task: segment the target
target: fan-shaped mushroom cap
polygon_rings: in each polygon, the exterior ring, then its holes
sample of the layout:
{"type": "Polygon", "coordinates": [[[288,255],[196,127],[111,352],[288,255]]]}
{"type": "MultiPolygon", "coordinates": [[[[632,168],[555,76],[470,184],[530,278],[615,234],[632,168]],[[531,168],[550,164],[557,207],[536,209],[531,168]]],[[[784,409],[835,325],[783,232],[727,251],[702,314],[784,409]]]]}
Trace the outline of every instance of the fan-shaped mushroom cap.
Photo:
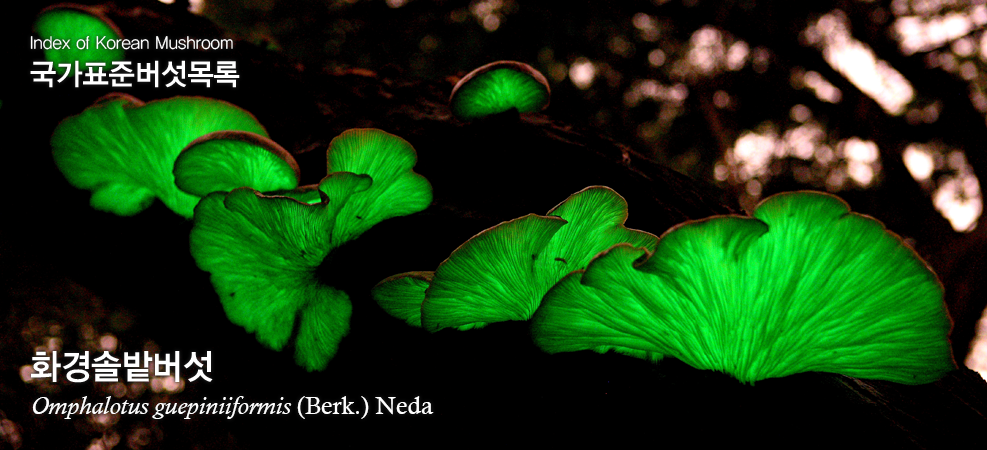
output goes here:
{"type": "Polygon", "coordinates": [[[348,331],[352,306],[346,293],[318,281],[315,271],[330,252],[386,218],[413,213],[426,208],[431,201],[431,186],[412,169],[416,160],[414,149],[403,139],[379,130],[348,130],[334,140],[328,151],[329,166],[335,169],[321,181],[316,192],[307,186],[274,195],[265,195],[248,188],[240,188],[228,193],[215,192],[203,198],[195,210],[194,225],[190,239],[191,253],[199,267],[207,272],[230,320],[256,335],[258,342],[279,351],[291,340],[296,319],[301,320],[294,340],[296,361],[309,370],[323,370],[337,351],[339,343],[348,331]]]}
{"type": "Polygon", "coordinates": [[[354,238],[380,221],[421,211],[428,207],[432,200],[432,187],[424,177],[414,172],[413,168],[417,162],[417,154],[411,144],[399,137],[378,129],[352,129],[344,131],[330,142],[327,158],[327,172],[350,172],[370,175],[374,181],[367,191],[353,198],[341,211],[337,220],[341,222],[346,221],[344,241],[354,238]]]}
{"type": "Polygon", "coordinates": [[[454,86],[450,99],[450,108],[454,116],[460,120],[467,121],[515,109],[520,113],[537,112],[547,107],[550,99],[550,89],[546,78],[534,68],[526,64],[514,61],[498,61],[479,67],[465,76],[454,86]]]}
{"type": "Polygon", "coordinates": [[[773,196],[760,204],[751,218],[720,216],[684,224],[663,235],[653,256],[629,246],[618,246],[595,258],[584,271],[572,273],[546,295],[533,321],[532,332],[537,344],[550,353],[591,349],[599,351],[612,350],[654,360],[669,354],[697,368],[723,371],[746,383],[808,371],[820,371],[913,384],[931,382],[954,368],[947,337],[951,326],[944,304],[942,287],[928,266],[897,237],[872,218],[850,212],[844,201],[824,193],[798,192],[773,196]]]}
{"type": "Polygon", "coordinates": [[[421,307],[425,297],[425,293],[434,276],[435,272],[425,271],[403,273],[389,277],[377,284],[372,290],[372,296],[384,310],[393,316],[403,320],[413,327],[421,327],[421,307]]]}
{"type": "Polygon", "coordinates": [[[596,186],[575,193],[544,216],[532,214],[500,224],[478,234],[455,250],[438,268],[431,279],[415,274],[396,275],[378,284],[373,293],[379,304],[391,314],[417,326],[419,320],[413,316],[416,306],[421,305],[421,325],[433,332],[449,326],[464,329],[483,326],[488,323],[512,320],[527,320],[539,306],[542,297],[557,281],[570,272],[584,267],[593,256],[619,242],[652,249],[657,241],[657,236],[623,227],[627,216],[627,205],[623,198],[609,188],[596,186]]]}
{"type": "Polygon", "coordinates": [[[204,198],[195,209],[195,224],[190,236],[190,248],[197,265],[211,274],[211,280],[230,320],[256,335],[261,344],[280,351],[291,338],[296,316],[303,315],[298,339],[306,338],[315,342],[296,341],[296,361],[310,370],[322,370],[334,354],[342,338],[348,333],[351,304],[345,292],[317,282],[314,271],[331,250],[342,243],[336,238],[334,222],[339,211],[351,195],[367,190],[370,177],[343,173],[325,177],[318,188],[329,200],[315,205],[309,205],[284,196],[266,196],[248,188],[240,188],[228,193],[216,192],[204,198]]]}
{"type": "Polygon", "coordinates": [[[68,117],[56,127],[51,140],[53,156],[56,164],[69,182],[75,187],[92,191],[91,204],[96,209],[124,216],[134,215],[145,209],[157,198],[179,215],[190,217],[199,197],[183,192],[176,186],[173,172],[175,161],[182,149],[200,136],[220,130],[240,130],[266,136],[266,131],[250,113],[224,101],[200,97],[177,97],[145,103],[127,94],[111,94],[97,101],[78,115],[68,117]]]}
{"type": "Polygon", "coordinates": [[[297,162],[286,150],[268,138],[254,133],[239,131],[218,131],[203,136],[190,143],[179,155],[175,162],[173,172],[176,184],[183,192],[202,197],[216,191],[227,192],[239,187],[249,187],[262,192],[295,189],[298,185],[300,172],[297,162]]]}

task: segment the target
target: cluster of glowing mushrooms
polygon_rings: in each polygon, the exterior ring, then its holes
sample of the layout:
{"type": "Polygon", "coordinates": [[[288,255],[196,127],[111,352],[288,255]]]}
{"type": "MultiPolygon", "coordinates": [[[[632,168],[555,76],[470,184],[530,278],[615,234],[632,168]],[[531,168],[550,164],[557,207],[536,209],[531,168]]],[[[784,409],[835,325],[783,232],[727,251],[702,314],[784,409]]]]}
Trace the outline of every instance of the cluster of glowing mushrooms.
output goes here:
{"type": "MultiPolygon", "coordinates": [[[[850,212],[846,204],[832,195],[812,192],[785,193],[768,198],[749,217],[716,216],[679,225],[660,236],[624,227],[629,207],[616,191],[595,185],[574,194],[544,215],[530,214],[484,230],[454,250],[434,271],[407,272],[387,278],[372,289],[372,296],[390,315],[432,332],[448,328],[466,330],[508,320],[530,321],[535,344],[550,353],[584,350],[614,351],[654,361],[669,355],[697,368],[725,372],[746,383],[813,370],[911,384],[933,382],[955,367],[948,340],[950,325],[939,280],[913,251],[875,219],[850,212]]],[[[349,328],[352,306],[347,293],[316,280],[315,271],[329,253],[384,220],[426,210],[433,199],[430,183],[413,170],[418,155],[406,140],[377,129],[350,129],[334,139],[328,147],[326,176],[315,186],[299,186],[300,169],[289,153],[268,138],[265,130],[249,112],[219,100],[183,96],[144,103],[128,95],[112,94],[58,125],[51,140],[55,162],[72,186],[92,191],[93,208],[125,216],[139,213],[157,198],[176,213],[194,220],[189,247],[198,267],[211,274],[211,281],[229,319],[252,333],[266,347],[282,351],[292,340],[297,363],[309,370],[325,370],[349,328]]],[[[550,89],[543,75],[523,63],[500,61],[475,70],[455,85],[449,102],[452,115],[463,123],[506,112],[535,113],[547,107],[550,89]]]]}

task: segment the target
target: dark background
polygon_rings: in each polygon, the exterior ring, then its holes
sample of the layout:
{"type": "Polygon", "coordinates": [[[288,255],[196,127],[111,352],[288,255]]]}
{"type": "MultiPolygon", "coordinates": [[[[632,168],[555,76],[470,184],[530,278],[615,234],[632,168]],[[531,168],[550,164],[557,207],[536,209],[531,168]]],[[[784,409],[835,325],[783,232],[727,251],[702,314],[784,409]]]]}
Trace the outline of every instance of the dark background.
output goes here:
{"type": "MultiPolygon", "coordinates": [[[[305,183],[318,182],[328,140],[346,128],[372,125],[402,135],[420,151],[419,168],[436,187],[436,206],[418,216],[383,222],[319,269],[323,279],[346,289],[354,300],[353,330],[326,372],[308,374],[294,366],[290,352],[272,353],[226,319],[205,274],[197,269],[187,251],[188,223],[159,204],[132,218],[122,218],[90,210],[87,193],[69,187],[52,163],[48,138],[59,120],[82,110],[106,90],[33,84],[29,73],[40,54],[27,49],[30,24],[43,2],[10,14],[3,48],[8,54],[0,117],[6,135],[4,173],[6,209],[0,230],[5,303],[0,360],[0,448],[111,448],[251,448],[308,441],[324,447],[398,440],[442,447],[511,439],[526,430],[546,442],[623,439],[641,433],[659,443],[756,441],[779,446],[819,444],[947,447],[984,429],[984,382],[969,371],[930,386],[908,387],[823,374],[804,374],[744,387],[725,375],[695,371],[671,359],[656,365],[612,354],[544,355],[530,343],[524,323],[499,324],[479,331],[426,333],[389,318],[362,293],[383,277],[408,270],[432,270],[457,245],[484,228],[528,212],[542,213],[588,184],[609,184],[630,200],[630,225],[658,234],[680,221],[748,209],[771,193],[799,189],[830,190],[849,202],[853,210],[874,216],[916,248],[942,279],[955,327],[951,337],[957,362],[963,364],[986,298],[984,292],[985,218],[958,232],[934,205],[935,194],[986,172],[983,26],[919,51],[903,51],[895,26],[906,15],[928,20],[980,14],[977,4],[922,2],[813,2],[813,6],[763,1],[567,2],[565,8],[539,1],[335,1],[210,1],[203,12],[222,26],[184,12],[185,5],[123,0],[106,9],[127,36],[240,36],[235,51],[209,53],[208,59],[237,59],[241,76],[237,88],[135,89],[128,92],[146,101],[178,95],[206,95],[228,100],[254,113],[276,141],[298,155],[305,183]],[[435,415],[382,417],[255,417],[152,420],[148,417],[72,418],[34,416],[26,406],[43,394],[56,402],[113,395],[139,402],[191,402],[243,395],[248,402],[293,401],[306,394],[337,402],[343,395],[428,400],[435,415]],[[212,382],[195,381],[171,390],[139,383],[129,385],[24,383],[19,374],[37,348],[95,351],[102,336],[117,340],[116,351],[213,351],[212,382]],[[455,123],[443,103],[458,76],[498,58],[525,61],[547,74],[553,101],[543,117],[527,118],[509,134],[455,123]],[[810,29],[821,20],[840,23],[911,83],[915,95],[897,114],[889,113],[829,65],[810,29]],[[811,157],[800,157],[782,145],[751,174],[739,162],[737,141],[755,134],[782,139],[787,132],[817,133],[796,144],[812,146],[811,157]],[[877,145],[869,183],[853,179],[851,137],[877,145]],[[937,164],[930,179],[915,180],[902,157],[911,144],[920,144],[937,164]],[[805,86],[808,73],[815,73],[840,92],[837,102],[824,101],[805,86]],[[583,84],[576,67],[595,67],[592,83],[583,84]],[[621,166],[621,152],[634,156],[631,169],[621,166]]],[[[128,59],[192,60],[197,54],[137,52],[128,59]]],[[[979,186],[963,194],[980,203],[979,186]]]]}

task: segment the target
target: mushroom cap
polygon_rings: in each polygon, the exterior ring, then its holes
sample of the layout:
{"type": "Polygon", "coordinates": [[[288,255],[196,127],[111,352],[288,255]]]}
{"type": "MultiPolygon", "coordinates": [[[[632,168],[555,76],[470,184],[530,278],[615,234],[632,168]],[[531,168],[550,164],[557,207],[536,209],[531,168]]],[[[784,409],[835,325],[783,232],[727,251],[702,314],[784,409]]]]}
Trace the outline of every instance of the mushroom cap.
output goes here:
{"type": "Polygon", "coordinates": [[[325,202],[324,193],[319,190],[319,185],[305,185],[289,190],[282,190],[267,192],[266,195],[271,196],[283,196],[291,198],[303,203],[311,205],[325,202]]]}
{"type": "Polygon", "coordinates": [[[262,344],[275,350],[282,350],[291,339],[297,319],[298,326],[294,341],[296,362],[311,371],[325,369],[348,330],[352,306],[346,293],[318,281],[315,271],[332,251],[386,218],[413,213],[425,209],[431,202],[431,187],[425,179],[412,170],[417,158],[413,148],[401,138],[379,130],[363,129],[344,132],[330,144],[327,156],[331,172],[314,189],[310,186],[264,195],[250,188],[238,188],[228,193],[214,192],[203,198],[196,208],[190,240],[191,253],[200,269],[207,271],[229,319],[254,334],[262,344]]]}
{"type": "Polygon", "coordinates": [[[296,161],[286,150],[268,138],[254,133],[241,131],[217,131],[203,136],[195,140],[182,150],[175,162],[173,172],[178,189],[195,196],[202,197],[216,191],[227,192],[239,187],[249,187],[262,192],[296,189],[300,178],[300,170],[296,161]]]}
{"type": "Polygon", "coordinates": [[[478,234],[455,250],[437,269],[426,292],[422,308],[422,325],[431,332],[450,327],[466,329],[500,321],[529,319],[538,307],[544,294],[558,281],[571,271],[583,268],[598,253],[618,243],[653,249],[658,239],[652,234],[627,228],[623,225],[627,218],[627,205],[625,199],[608,187],[594,186],[575,193],[544,216],[532,214],[500,224],[478,234]]]}
{"type": "Polygon", "coordinates": [[[190,235],[190,250],[199,268],[210,273],[212,283],[230,320],[254,334],[263,345],[280,351],[291,338],[297,316],[302,316],[296,340],[296,362],[310,370],[323,370],[337,350],[339,343],[348,332],[352,305],[344,292],[316,281],[315,271],[330,251],[342,243],[334,232],[336,216],[349,197],[370,187],[369,176],[336,172],[320,181],[319,189],[327,200],[311,206],[287,196],[267,196],[249,188],[238,188],[228,193],[214,192],[201,200],[195,210],[194,225],[190,235]]]}
{"type": "Polygon", "coordinates": [[[411,144],[402,138],[378,129],[348,129],[331,141],[327,153],[327,172],[349,172],[369,175],[373,181],[367,191],[354,196],[341,210],[337,220],[345,241],[355,238],[380,221],[421,211],[428,207],[432,200],[432,187],[425,178],[413,171],[417,158],[417,154],[411,144]]]}
{"type": "Polygon", "coordinates": [[[682,224],[663,235],[653,255],[622,244],[595,258],[585,270],[568,275],[547,294],[531,325],[535,343],[550,353],[590,349],[602,352],[612,350],[651,360],[670,355],[696,368],[723,371],[746,383],[808,371],[833,372],[851,376],[917,384],[934,381],[955,367],[947,338],[951,325],[943,300],[943,289],[935,275],[915,253],[877,220],[852,212],[840,198],[817,192],[794,192],[769,197],[756,208],[752,217],[718,216],[682,224]]]}
{"type": "Polygon", "coordinates": [[[421,314],[421,307],[425,297],[425,293],[434,276],[435,272],[431,271],[416,271],[403,273],[386,278],[377,284],[371,291],[371,295],[384,310],[392,316],[403,320],[411,326],[422,327],[421,314]]]}
{"type": "Polygon", "coordinates": [[[34,31],[43,39],[51,37],[70,40],[71,48],[63,49],[44,49],[45,58],[54,63],[54,69],[60,76],[66,70],[58,64],[70,64],[78,60],[81,69],[86,63],[102,62],[108,65],[113,61],[125,60],[123,48],[111,49],[97,48],[93,41],[98,36],[114,39],[119,39],[123,37],[122,33],[114,23],[95,8],[66,3],[54,5],[44,9],[35,20],[34,31]],[[88,49],[76,49],[76,39],[92,37],[88,49]]]}
{"type": "Polygon", "coordinates": [[[51,140],[53,156],[56,164],[71,185],[92,191],[91,204],[95,209],[125,216],[134,215],[145,209],[157,198],[179,215],[190,218],[199,197],[183,192],[176,186],[173,171],[176,159],[183,149],[200,136],[220,130],[239,130],[266,136],[266,131],[250,113],[224,101],[201,97],[177,97],[145,103],[127,94],[111,94],[99,100],[79,114],[65,119],[56,127],[51,140]]]}
{"type": "Polygon", "coordinates": [[[514,109],[521,113],[539,112],[548,106],[550,98],[550,89],[546,78],[534,68],[526,64],[514,61],[497,61],[477,68],[459,80],[453,89],[450,98],[450,108],[453,115],[460,120],[468,121],[514,109]]]}

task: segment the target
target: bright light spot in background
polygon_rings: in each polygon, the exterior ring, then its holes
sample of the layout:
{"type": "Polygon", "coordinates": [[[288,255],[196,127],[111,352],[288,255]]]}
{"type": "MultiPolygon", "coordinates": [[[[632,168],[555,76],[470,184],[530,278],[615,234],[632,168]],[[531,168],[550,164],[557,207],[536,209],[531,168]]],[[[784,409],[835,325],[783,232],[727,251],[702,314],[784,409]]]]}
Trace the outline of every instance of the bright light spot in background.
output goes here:
{"type": "Polygon", "coordinates": [[[950,223],[953,229],[960,232],[968,232],[974,229],[983,209],[982,195],[979,182],[962,151],[945,149],[933,144],[912,143],[903,152],[903,160],[912,177],[923,185],[926,189],[933,190],[931,194],[934,206],[950,223]],[[940,170],[940,175],[933,177],[940,170]]]}
{"type": "Polygon", "coordinates": [[[641,40],[649,42],[653,42],[657,40],[660,34],[655,20],[649,15],[645,13],[636,13],[632,19],[632,22],[635,28],[639,30],[641,40]]]}
{"type": "Polygon", "coordinates": [[[483,18],[483,23],[482,21],[483,26],[488,32],[492,32],[499,28],[500,20],[499,16],[491,14],[483,18]]]}
{"type": "Polygon", "coordinates": [[[939,186],[933,195],[933,202],[936,208],[950,223],[954,230],[962,232],[968,232],[973,230],[982,212],[982,201],[979,183],[966,161],[965,156],[960,152],[953,152],[950,156],[950,166],[956,170],[956,174],[943,177],[939,182],[939,186]],[[958,159],[961,167],[952,167],[958,159]]]}
{"type": "Polygon", "coordinates": [[[578,88],[584,90],[590,87],[593,82],[597,72],[596,68],[591,61],[585,58],[579,58],[570,66],[568,75],[573,84],[578,88]]]}
{"type": "Polygon", "coordinates": [[[659,109],[653,120],[649,120],[639,124],[636,135],[643,140],[652,141],[667,132],[676,118],[680,116],[683,105],[689,94],[688,87],[682,83],[678,83],[671,85],[665,85],[653,79],[633,80],[630,86],[624,93],[624,104],[629,108],[633,108],[643,101],[650,100],[657,104],[659,109]]]}
{"type": "Polygon", "coordinates": [[[826,61],[860,90],[873,99],[888,113],[898,115],[905,111],[905,106],[914,98],[914,91],[908,80],[884,61],[878,59],[872,50],[866,45],[851,36],[846,18],[842,11],[837,10],[823,16],[815,23],[810,25],[804,32],[805,41],[821,48],[826,61]]]}
{"type": "Polygon", "coordinates": [[[736,71],[742,68],[746,62],[750,51],[749,47],[745,41],[738,41],[731,45],[726,55],[726,67],[732,71],[736,71]]]}
{"type": "Polygon", "coordinates": [[[114,430],[105,431],[102,436],[92,440],[88,449],[97,450],[110,450],[117,446],[120,442],[120,435],[114,430]]]}
{"type": "Polygon", "coordinates": [[[20,377],[24,383],[30,383],[35,379],[30,377],[34,373],[33,366],[29,365],[25,365],[20,367],[19,373],[20,377]]]}
{"type": "Polygon", "coordinates": [[[964,79],[968,81],[972,81],[977,78],[978,72],[976,65],[971,61],[966,61],[961,64],[959,70],[960,76],[964,79]]]}
{"type": "MultiPolygon", "coordinates": [[[[739,199],[742,207],[749,209],[755,205],[762,195],[764,190],[779,167],[775,162],[782,160],[791,168],[792,176],[801,183],[822,183],[822,178],[829,176],[827,182],[835,189],[842,188],[848,178],[846,172],[834,157],[832,148],[826,144],[827,134],[822,125],[808,117],[805,123],[787,129],[780,136],[772,124],[759,127],[757,131],[747,131],[739,137],[732,148],[726,152],[724,159],[714,165],[714,178],[718,181],[730,183],[742,189],[739,199]]],[[[796,114],[805,114],[811,117],[811,111],[796,111],[796,114]]]]}
{"type": "Polygon", "coordinates": [[[111,427],[117,423],[120,418],[120,414],[93,414],[88,416],[88,420],[93,423],[99,425],[100,427],[105,429],[111,427]]]}
{"type": "Polygon", "coordinates": [[[386,0],[387,5],[391,8],[399,8],[403,6],[407,3],[407,0],[386,0]]]}
{"type": "Polygon", "coordinates": [[[110,334],[106,334],[101,336],[99,342],[99,346],[100,350],[111,352],[115,352],[118,344],[118,341],[116,337],[110,334]]]}
{"type": "Polygon", "coordinates": [[[634,107],[644,100],[651,100],[656,102],[659,109],[654,119],[643,122],[638,125],[637,136],[646,141],[652,141],[667,132],[676,118],[682,114],[683,105],[689,94],[689,88],[683,83],[676,83],[672,85],[664,85],[652,79],[634,80],[629,88],[624,94],[624,102],[627,107],[634,107]]]}
{"type": "Polygon", "coordinates": [[[722,35],[720,31],[714,27],[710,26],[705,26],[692,34],[690,41],[690,47],[688,55],[688,60],[692,67],[698,72],[702,74],[709,74],[715,71],[719,65],[719,61],[724,58],[725,52],[722,42],[722,35]]]}
{"type": "MultiPolygon", "coordinates": [[[[755,63],[755,71],[758,67],[767,68],[768,53],[760,49],[751,50],[747,42],[736,40],[727,33],[713,26],[707,25],[695,31],[690,38],[685,58],[677,59],[671,71],[673,75],[679,78],[689,78],[697,76],[711,76],[726,70],[736,71],[744,67],[749,59],[755,63]],[[757,65],[760,60],[760,66],[757,65]]],[[[649,56],[649,63],[655,67],[665,63],[666,57],[665,52],[655,53],[656,49],[649,56]]]]}
{"type": "Polygon", "coordinates": [[[932,155],[925,150],[924,146],[913,144],[907,147],[903,153],[903,161],[913,178],[918,181],[923,182],[929,180],[935,169],[935,161],[932,155]]]}
{"type": "Polygon", "coordinates": [[[653,18],[649,14],[639,12],[633,16],[632,21],[633,25],[637,28],[642,30],[647,29],[655,28],[655,23],[653,18]]]}
{"type": "Polygon", "coordinates": [[[823,101],[836,104],[842,100],[842,91],[830,83],[818,73],[814,71],[807,71],[803,77],[803,81],[804,85],[813,91],[817,98],[823,101]]]}
{"type": "Polygon", "coordinates": [[[678,83],[670,87],[668,91],[668,100],[673,102],[680,103],[684,102],[688,95],[688,87],[682,83],[678,83]]]}
{"type": "Polygon", "coordinates": [[[714,178],[718,181],[722,182],[727,180],[728,174],[728,169],[726,165],[722,163],[717,163],[714,167],[714,178]]]}
{"type": "Polygon", "coordinates": [[[894,24],[894,28],[900,43],[901,51],[907,55],[934,49],[969,33],[975,25],[967,14],[959,12],[952,12],[942,16],[927,18],[913,16],[899,17],[894,24]]]}
{"type": "Polygon", "coordinates": [[[962,38],[955,41],[951,46],[953,52],[962,57],[968,57],[972,55],[975,51],[975,46],[970,38],[962,38]]]}
{"type": "Polygon", "coordinates": [[[847,175],[860,185],[865,187],[871,184],[877,172],[880,168],[879,163],[879,151],[875,142],[862,140],[856,137],[852,137],[842,143],[838,150],[838,155],[841,150],[847,161],[847,175]]]}
{"type": "Polygon", "coordinates": [[[482,0],[471,3],[470,10],[475,17],[479,24],[488,32],[492,32],[498,29],[502,22],[504,13],[503,9],[509,7],[509,1],[501,0],[482,0]]]}
{"type": "Polygon", "coordinates": [[[205,0],[189,0],[189,11],[194,14],[201,14],[205,6],[205,0]]]}
{"type": "MultiPolygon", "coordinates": [[[[813,159],[817,149],[822,143],[825,138],[825,130],[817,123],[813,122],[809,122],[802,125],[789,129],[785,132],[782,140],[783,144],[775,155],[780,158],[791,156],[803,160],[809,160],[813,159]]],[[[803,105],[796,105],[795,111],[798,106],[802,106],[805,110],[806,116],[811,118],[811,111],[803,105]]]]}
{"type": "Polygon", "coordinates": [[[4,418],[0,420],[0,439],[10,444],[12,448],[20,448],[23,442],[21,435],[20,428],[16,423],[8,419],[4,418]]]}
{"type": "MultiPolygon", "coordinates": [[[[940,47],[949,42],[966,35],[972,31],[987,24],[987,5],[979,4],[962,11],[956,10],[932,17],[920,17],[939,13],[931,8],[924,12],[919,12],[920,16],[902,16],[895,21],[894,27],[902,52],[907,55],[918,52],[929,51],[940,47]]],[[[962,56],[966,56],[965,52],[956,52],[962,56]]]]}
{"type": "MultiPolygon", "coordinates": [[[[807,118],[805,123],[786,130],[780,138],[773,128],[768,127],[759,132],[745,132],[736,142],[733,148],[728,151],[725,160],[727,167],[736,177],[740,181],[745,183],[754,178],[765,177],[769,176],[769,167],[773,160],[791,157],[807,161],[813,160],[817,156],[819,148],[824,147],[825,131],[821,125],[807,118]]],[[[811,112],[806,107],[803,113],[807,116],[811,116],[811,112]]]]}
{"type": "MultiPolygon", "coordinates": [[[[982,0],[926,0],[909,3],[905,0],[896,0],[899,6],[893,9],[899,17],[893,24],[894,35],[902,52],[906,55],[923,52],[927,68],[938,68],[955,75],[969,83],[969,97],[972,104],[980,113],[987,113],[987,100],[982,65],[987,59],[987,34],[983,31],[987,23],[987,4],[982,0]]],[[[917,111],[911,110],[906,117],[910,125],[924,121],[917,111]]]]}
{"type": "Polygon", "coordinates": [[[713,105],[719,109],[723,109],[727,108],[731,105],[732,101],[731,96],[725,91],[721,90],[717,90],[713,95],[713,105]]]}
{"type": "Polygon", "coordinates": [[[656,80],[649,79],[647,80],[640,80],[634,84],[633,88],[635,92],[639,93],[640,97],[656,99],[663,98],[665,87],[657,82],[656,80]]]}
{"type": "Polygon", "coordinates": [[[649,64],[655,67],[661,66],[666,60],[666,56],[664,52],[660,49],[655,49],[648,53],[648,58],[649,64]]]}
{"type": "Polygon", "coordinates": [[[780,143],[774,130],[766,130],[760,133],[748,131],[738,138],[733,148],[727,152],[727,163],[735,168],[740,179],[745,182],[755,177],[766,175],[775,150],[780,143]]]}
{"type": "Polygon", "coordinates": [[[987,381],[987,310],[985,313],[978,322],[975,335],[972,346],[964,364],[971,369],[978,372],[987,381]]]}
{"type": "Polygon", "coordinates": [[[750,197],[754,198],[760,198],[762,191],[763,187],[759,181],[754,179],[747,182],[745,186],[745,190],[750,197]]]}
{"type": "Polygon", "coordinates": [[[166,4],[172,4],[176,1],[174,0],[159,0],[161,3],[166,4]]]}
{"type": "Polygon", "coordinates": [[[150,386],[152,391],[156,393],[164,392],[169,393],[174,393],[181,392],[184,388],[185,380],[180,378],[178,382],[175,382],[173,377],[167,376],[169,377],[155,377],[150,380],[150,386]]]}
{"type": "Polygon", "coordinates": [[[812,116],[811,110],[807,106],[800,104],[795,104],[790,110],[790,115],[791,119],[795,121],[800,123],[804,123],[809,120],[812,116]]]}
{"type": "Polygon", "coordinates": [[[57,351],[61,350],[62,346],[62,340],[57,337],[49,337],[46,341],[46,345],[44,351],[50,352],[57,351]]]}
{"type": "Polygon", "coordinates": [[[878,146],[874,142],[855,137],[837,142],[832,139],[823,125],[812,118],[812,110],[803,104],[795,104],[789,112],[794,123],[780,133],[772,122],[767,122],[754,130],[745,131],[714,167],[713,178],[720,182],[726,182],[741,190],[739,199],[742,207],[751,208],[774,176],[787,171],[797,183],[824,187],[832,192],[854,187],[866,187],[876,184],[883,169],[878,146]]]}
{"type": "Polygon", "coordinates": [[[86,449],[87,450],[108,450],[112,449],[112,446],[109,446],[109,443],[104,443],[104,438],[94,438],[86,449]]]}

